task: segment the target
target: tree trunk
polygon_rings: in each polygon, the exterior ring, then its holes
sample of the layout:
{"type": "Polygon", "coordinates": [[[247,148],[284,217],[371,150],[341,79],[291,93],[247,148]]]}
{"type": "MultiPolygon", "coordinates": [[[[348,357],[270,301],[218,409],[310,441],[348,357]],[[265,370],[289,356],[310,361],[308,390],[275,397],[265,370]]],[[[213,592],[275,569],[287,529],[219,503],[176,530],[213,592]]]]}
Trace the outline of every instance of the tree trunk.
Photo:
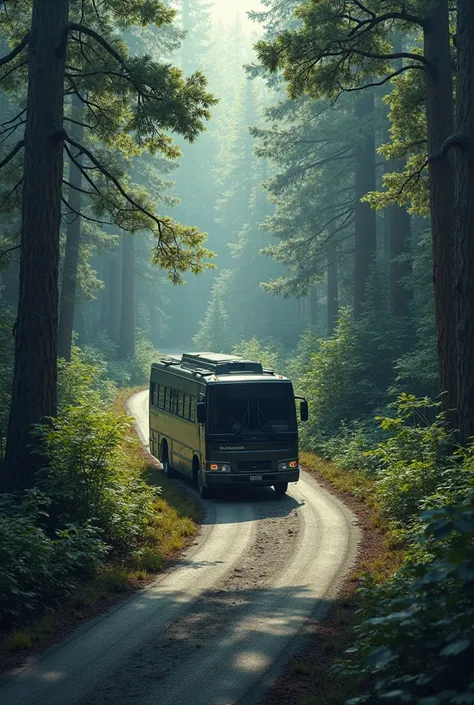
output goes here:
{"type": "Polygon", "coordinates": [[[468,142],[463,149],[456,152],[456,236],[455,240],[456,282],[457,356],[457,385],[458,419],[461,443],[466,444],[474,435],[474,239],[474,114],[474,5],[471,0],[458,0],[458,15],[457,38],[458,60],[457,87],[457,125],[456,132],[463,135],[468,142]]]}
{"type": "MultiPolygon", "coordinates": [[[[451,422],[456,424],[456,354],[453,280],[454,270],[454,237],[453,233],[454,219],[454,172],[451,158],[429,162],[429,173],[432,232],[434,290],[440,386],[445,410],[449,412],[451,422]]],[[[448,0],[435,0],[426,14],[424,32],[424,54],[430,65],[426,71],[426,106],[428,129],[428,154],[434,154],[439,151],[443,143],[454,131],[454,115],[452,61],[450,44],[448,0]]]]}
{"type": "Polygon", "coordinates": [[[375,135],[373,123],[374,111],[374,96],[372,92],[367,91],[357,99],[355,106],[355,115],[359,125],[367,126],[367,133],[358,141],[355,151],[355,258],[354,281],[354,315],[357,319],[361,315],[365,298],[366,288],[376,257],[377,240],[376,233],[376,213],[368,203],[361,203],[361,199],[369,192],[376,190],[375,163],[375,135]]]}
{"type": "Polygon", "coordinates": [[[108,259],[107,263],[108,269],[108,277],[105,283],[105,292],[108,302],[107,327],[106,329],[108,337],[118,346],[120,341],[121,314],[121,261],[118,254],[111,254],[108,259]]]}
{"type": "Polygon", "coordinates": [[[318,285],[314,284],[311,290],[309,299],[310,319],[310,324],[312,328],[316,330],[318,325],[319,320],[319,316],[318,293],[317,286],[318,285]]]}
{"type": "Polygon", "coordinates": [[[135,312],[134,289],[135,257],[133,236],[123,233],[122,236],[122,279],[120,333],[120,338],[118,355],[120,359],[124,360],[133,357],[135,353],[135,312]]]}
{"type": "MultiPolygon", "coordinates": [[[[74,311],[76,300],[77,276],[81,231],[81,217],[75,214],[81,213],[81,193],[78,189],[82,189],[82,174],[79,167],[71,162],[69,172],[69,181],[71,185],[69,189],[68,201],[72,214],[67,226],[65,255],[64,260],[60,307],[58,338],[58,356],[70,362],[73,335],[74,319],[74,311]]],[[[82,101],[74,94],[72,101],[72,117],[77,122],[83,122],[84,108],[82,101]]],[[[74,124],[71,132],[75,141],[82,144],[84,140],[84,126],[74,124]]],[[[75,158],[80,165],[83,160],[83,155],[79,153],[75,158]]]]}
{"type": "MultiPolygon", "coordinates": [[[[392,315],[397,318],[408,318],[410,313],[410,307],[413,297],[413,293],[409,286],[409,278],[412,272],[411,253],[411,217],[404,207],[395,205],[390,208],[390,227],[389,250],[390,274],[390,298],[392,315]]],[[[394,165],[395,170],[398,165],[394,165]]]]}
{"type": "Polygon", "coordinates": [[[328,250],[327,255],[328,259],[327,272],[327,304],[328,326],[328,335],[333,336],[337,323],[339,310],[338,295],[338,275],[337,252],[337,244],[334,236],[328,240],[328,250]]]}
{"type": "Polygon", "coordinates": [[[58,325],[58,286],[60,243],[61,197],[63,170],[63,138],[65,51],[58,51],[64,44],[64,31],[68,21],[69,0],[55,0],[53,13],[49,2],[34,0],[28,49],[28,81],[27,118],[25,134],[19,301],[15,340],[15,361],[6,452],[0,482],[3,489],[27,488],[33,486],[38,457],[30,453],[31,427],[46,418],[55,415],[57,410],[56,382],[57,378],[56,358],[58,325]]]}

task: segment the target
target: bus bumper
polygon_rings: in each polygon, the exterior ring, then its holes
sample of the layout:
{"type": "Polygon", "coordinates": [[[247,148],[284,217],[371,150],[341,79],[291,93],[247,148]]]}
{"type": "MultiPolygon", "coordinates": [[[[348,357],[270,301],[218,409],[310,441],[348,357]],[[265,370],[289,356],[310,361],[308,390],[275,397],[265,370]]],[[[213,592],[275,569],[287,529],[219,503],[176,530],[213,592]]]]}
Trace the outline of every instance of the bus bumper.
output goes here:
{"type": "Polygon", "coordinates": [[[300,475],[299,469],[286,472],[282,472],[255,474],[245,473],[227,473],[207,472],[202,474],[205,476],[205,484],[210,487],[222,487],[235,485],[256,486],[273,486],[277,483],[287,482],[292,483],[298,482],[300,475]]]}

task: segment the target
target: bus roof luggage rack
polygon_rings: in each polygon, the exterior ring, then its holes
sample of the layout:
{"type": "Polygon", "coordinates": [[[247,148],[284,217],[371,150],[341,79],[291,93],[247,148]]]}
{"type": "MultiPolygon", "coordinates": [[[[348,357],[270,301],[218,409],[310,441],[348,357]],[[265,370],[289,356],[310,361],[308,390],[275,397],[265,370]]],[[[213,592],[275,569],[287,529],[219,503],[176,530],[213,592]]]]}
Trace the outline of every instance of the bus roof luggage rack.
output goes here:
{"type": "Polygon", "coordinates": [[[172,356],[168,356],[165,358],[161,358],[161,362],[167,366],[177,366],[181,365],[181,361],[179,358],[172,356]]]}
{"type": "Polygon", "coordinates": [[[195,371],[197,374],[206,375],[212,374],[215,375],[240,374],[258,374],[262,375],[264,371],[261,363],[249,361],[221,354],[209,353],[189,353],[183,354],[181,363],[182,367],[195,371]]]}

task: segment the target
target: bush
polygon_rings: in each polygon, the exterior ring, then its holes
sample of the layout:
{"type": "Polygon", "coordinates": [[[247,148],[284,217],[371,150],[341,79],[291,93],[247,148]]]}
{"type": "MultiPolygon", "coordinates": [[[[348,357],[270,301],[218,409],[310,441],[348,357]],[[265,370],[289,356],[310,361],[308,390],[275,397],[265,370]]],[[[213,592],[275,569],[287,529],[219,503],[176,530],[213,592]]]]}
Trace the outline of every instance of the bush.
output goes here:
{"type": "Polygon", "coordinates": [[[121,448],[130,427],[130,420],[126,417],[117,417],[112,412],[88,406],[64,408],[59,418],[53,420],[51,424],[39,427],[35,432],[39,441],[38,451],[49,460],[41,475],[39,485],[44,493],[51,498],[56,521],[60,524],[65,521],[81,524],[90,521],[99,528],[104,541],[117,553],[123,554],[128,553],[139,543],[145,532],[156,492],[125,464],[121,448]]]}
{"type": "Polygon", "coordinates": [[[97,569],[107,553],[107,549],[97,529],[88,521],[79,526],[68,523],[50,534],[46,530],[45,525],[49,520],[48,511],[52,501],[42,493],[35,490],[25,494],[21,501],[10,496],[2,496],[0,507],[0,621],[10,621],[41,609],[58,605],[62,598],[71,593],[80,581],[97,569]]]}
{"type": "Polygon", "coordinates": [[[111,383],[117,387],[128,387],[141,385],[145,383],[149,377],[151,364],[156,360],[158,354],[151,343],[141,332],[137,331],[134,357],[126,360],[117,360],[117,347],[103,332],[98,338],[94,346],[86,346],[82,349],[81,356],[82,361],[96,368],[101,370],[101,383],[111,383]]]}
{"type": "Polygon", "coordinates": [[[351,650],[351,657],[336,669],[351,678],[362,677],[370,686],[362,695],[349,701],[351,705],[363,703],[416,703],[420,705],[456,705],[474,702],[474,674],[472,668],[474,657],[474,492],[460,505],[448,505],[423,514],[424,532],[417,540],[422,553],[427,543],[433,555],[428,561],[407,564],[386,586],[376,588],[369,584],[365,589],[365,618],[356,631],[356,646],[351,650]]]}
{"type": "Polygon", "coordinates": [[[397,417],[379,419],[380,427],[390,436],[368,455],[379,460],[379,478],[377,484],[377,490],[381,500],[383,512],[387,518],[409,525],[421,511],[423,502],[439,490],[443,469],[448,468],[452,461],[449,457],[453,440],[446,428],[444,414],[439,412],[439,404],[432,403],[427,399],[417,399],[412,395],[402,394],[396,403],[397,417]],[[431,416],[435,416],[434,420],[430,423],[431,416]]]}
{"type": "Polygon", "coordinates": [[[255,337],[248,341],[241,341],[238,345],[234,346],[232,353],[241,358],[252,361],[261,362],[264,368],[273,370],[277,372],[282,373],[284,366],[283,356],[281,352],[269,345],[267,346],[264,345],[255,337]]]}

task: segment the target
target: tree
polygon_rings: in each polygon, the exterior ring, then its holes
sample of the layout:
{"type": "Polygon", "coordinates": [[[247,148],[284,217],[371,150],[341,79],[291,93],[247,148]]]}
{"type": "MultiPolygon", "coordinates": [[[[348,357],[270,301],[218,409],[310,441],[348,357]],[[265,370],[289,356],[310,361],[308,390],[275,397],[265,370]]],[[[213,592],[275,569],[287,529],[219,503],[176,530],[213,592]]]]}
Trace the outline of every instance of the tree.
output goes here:
{"type": "Polygon", "coordinates": [[[361,316],[366,295],[367,284],[375,263],[377,251],[376,222],[376,215],[370,205],[362,200],[367,193],[375,190],[375,140],[374,117],[374,96],[372,92],[368,92],[358,98],[355,105],[355,116],[358,124],[362,126],[363,134],[357,142],[355,150],[355,246],[354,269],[354,315],[357,319],[361,316]]]}
{"type": "Polygon", "coordinates": [[[122,233],[122,248],[121,299],[120,337],[119,341],[118,356],[121,360],[133,358],[135,350],[135,302],[134,287],[135,265],[135,255],[133,238],[129,234],[122,233]]]}
{"type": "MultiPolygon", "coordinates": [[[[474,231],[474,58],[472,50],[474,39],[474,4],[468,0],[457,0],[458,18],[456,41],[458,66],[457,79],[457,119],[456,132],[449,144],[458,147],[456,154],[456,217],[455,221],[456,299],[457,367],[458,413],[461,441],[465,443],[474,436],[474,257],[473,235],[474,231]]],[[[443,167],[449,170],[449,163],[443,167]]],[[[446,155],[441,161],[447,162],[446,155]]]]}
{"type": "Polygon", "coordinates": [[[155,263],[167,269],[172,281],[180,281],[184,270],[202,271],[206,252],[202,246],[204,237],[196,228],[179,226],[168,218],[159,218],[143,191],[127,189],[114,168],[105,166],[99,153],[74,139],[63,126],[65,94],[78,95],[101,138],[112,145],[121,140],[131,144],[131,132],[137,150],[161,151],[173,157],[177,152],[165,130],[172,130],[192,141],[203,128],[203,121],[209,118],[209,108],[216,100],[207,92],[205,78],[197,72],[187,80],[173,67],[152,62],[149,57],[129,58],[122,42],[109,29],[117,24],[150,23],[162,24],[172,20],[173,12],[157,0],[143,4],[140,0],[82,3],[84,18],[99,15],[105,37],[87,24],[69,21],[69,0],[57,0],[53,14],[48,3],[33,0],[31,16],[27,1],[9,8],[6,22],[9,26],[26,24],[28,32],[9,54],[0,60],[0,67],[6,72],[24,65],[26,51],[28,60],[28,90],[25,135],[0,165],[5,166],[24,148],[24,158],[20,276],[20,297],[16,330],[14,375],[6,455],[2,468],[1,482],[3,487],[11,489],[31,486],[37,461],[30,453],[30,432],[32,425],[56,414],[56,354],[57,348],[59,243],[63,178],[63,149],[82,173],[90,188],[89,193],[97,216],[108,211],[119,225],[130,232],[149,228],[156,235],[155,263]],[[94,93],[103,93],[113,103],[93,105],[94,101],[82,92],[82,82],[90,78],[89,73],[96,73],[97,83],[94,93]],[[77,52],[89,57],[90,71],[73,62],[77,52]],[[76,159],[74,149],[84,155],[84,166],[76,159]],[[111,120],[115,105],[119,117],[111,120]]]}
{"type": "Polygon", "coordinates": [[[1,486],[9,488],[28,486],[31,481],[30,430],[32,425],[56,414],[56,367],[59,235],[61,216],[61,197],[63,174],[63,139],[64,81],[66,61],[66,47],[62,37],[68,22],[69,0],[58,0],[52,15],[48,4],[35,0],[32,13],[30,37],[34,37],[34,42],[24,39],[1,63],[13,60],[28,45],[28,106],[24,138],[9,155],[24,148],[22,219],[19,304],[15,334],[15,358],[11,404],[7,437],[6,455],[2,468],[1,486]]]}
{"type": "MultiPolygon", "coordinates": [[[[342,91],[360,90],[385,83],[406,72],[424,71],[426,116],[428,127],[428,154],[435,155],[453,132],[453,88],[449,25],[449,0],[431,0],[427,2],[413,2],[409,7],[394,0],[372,0],[362,3],[357,0],[312,0],[297,10],[297,16],[303,22],[297,29],[280,33],[273,42],[261,42],[256,45],[261,63],[272,71],[282,70],[292,96],[297,97],[306,92],[310,97],[336,96],[342,91]],[[394,52],[391,38],[396,31],[407,32],[408,30],[423,31],[424,50],[394,52]],[[401,60],[404,65],[395,69],[395,63],[401,60]]],[[[453,283],[453,174],[450,161],[429,159],[429,169],[433,254],[440,388],[445,394],[445,408],[456,408],[456,378],[455,327],[452,313],[454,300],[453,283]]]]}
{"type": "MultiPolygon", "coordinates": [[[[71,213],[68,220],[66,234],[66,246],[64,259],[60,306],[58,336],[58,356],[70,362],[73,336],[73,327],[77,288],[77,275],[80,249],[81,229],[82,187],[82,176],[83,156],[80,150],[70,162],[69,173],[68,206],[71,213]]],[[[76,141],[82,144],[84,137],[84,106],[78,95],[73,95],[71,116],[75,121],[71,128],[71,134],[76,141]]]]}

